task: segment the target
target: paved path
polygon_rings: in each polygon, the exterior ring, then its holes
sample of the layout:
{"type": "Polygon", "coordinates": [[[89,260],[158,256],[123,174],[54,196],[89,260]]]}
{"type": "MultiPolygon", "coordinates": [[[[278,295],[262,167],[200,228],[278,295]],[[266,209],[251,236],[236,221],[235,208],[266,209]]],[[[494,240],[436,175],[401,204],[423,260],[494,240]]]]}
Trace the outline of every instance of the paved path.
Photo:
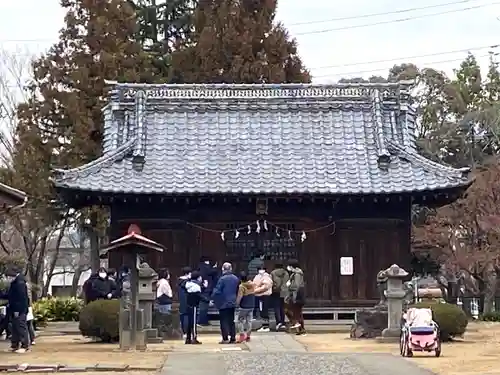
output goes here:
{"type": "Polygon", "coordinates": [[[250,351],[207,353],[195,353],[171,354],[163,368],[162,375],[252,375],[259,374],[277,375],[290,374],[343,375],[433,375],[428,371],[420,368],[405,359],[387,354],[352,353],[308,353],[306,349],[291,336],[285,333],[253,334],[252,341],[248,346],[250,351]]]}

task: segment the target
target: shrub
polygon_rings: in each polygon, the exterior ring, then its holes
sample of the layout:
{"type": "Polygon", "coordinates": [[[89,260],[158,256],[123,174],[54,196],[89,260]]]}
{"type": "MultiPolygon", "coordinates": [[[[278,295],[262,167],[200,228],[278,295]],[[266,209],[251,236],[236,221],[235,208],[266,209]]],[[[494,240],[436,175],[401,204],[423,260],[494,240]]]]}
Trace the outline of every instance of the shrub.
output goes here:
{"type": "MultiPolygon", "coordinates": [[[[6,294],[8,291],[10,284],[11,283],[4,279],[0,279],[0,292],[6,294]]],[[[6,299],[2,299],[1,301],[0,299],[0,306],[3,306],[7,304],[7,300],[6,299]]]]}
{"type": "Polygon", "coordinates": [[[439,326],[441,339],[443,341],[449,341],[454,337],[464,335],[468,322],[465,312],[459,307],[453,304],[436,302],[422,302],[409,307],[424,308],[431,308],[433,313],[433,318],[439,326]]]}
{"type": "Polygon", "coordinates": [[[487,313],[481,315],[480,319],[483,321],[492,322],[500,322],[500,313],[499,311],[496,311],[487,313]]]}
{"type": "Polygon", "coordinates": [[[74,298],[43,298],[33,303],[33,312],[37,326],[42,326],[50,321],[78,321],[81,308],[82,308],[83,304],[82,300],[74,298]]]}
{"type": "Polygon", "coordinates": [[[0,291],[3,293],[7,293],[9,289],[10,285],[10,282],[5,279],[0,279],[0,291]]]}
{"type": "Polygon", "coordinates": [[[119,310],[120,302],[117,298],[112,300],[100,300],[94,301],[86,305],[81,309],[79,321],[79,329],[82,335],[87,337],[98,338],[105,342],[114,342],[119,340],[119,310]]]}

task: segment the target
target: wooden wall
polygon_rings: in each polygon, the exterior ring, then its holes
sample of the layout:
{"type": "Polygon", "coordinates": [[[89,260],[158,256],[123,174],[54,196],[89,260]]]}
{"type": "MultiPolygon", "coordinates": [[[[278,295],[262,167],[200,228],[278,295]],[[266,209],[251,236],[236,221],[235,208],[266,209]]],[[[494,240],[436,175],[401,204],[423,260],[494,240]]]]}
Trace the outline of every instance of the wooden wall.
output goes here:
{"type": "MultiPolygon", "coordinates": [[[[375,208],[366,203],[360,205],[345,203],[337,204],[333,209],[302,202],[302,208],[295,202],[276,210],[270,210],[269,215],[260,219],[272,222],[285,229],[293,229],[297,232],[318,228],[335,222],[326,228],[315,232],[307,233],[307,239],[301,243],[299,233],[292,235],[295,248],[288,248],[300,262],[305,273],[308,304],[321,306],[342,305],[352,306],[364,302],[372,303],[378,299],[376,287],[376,273],[394,263],[407,267],[410,257],[410,239],[409,204],[396,207],[385,204],[375,208]],[[354,258],[354,276],[340,276],[340,260],[342,256],[354,258]]],[[[116,238],[124,234],[131,223],[139,225],[144,235],[164,245],[167,249],[164,253],[151,255],[147,262],[156,269],[168,267],[174,276],[179,276],[181,268],[187,265],[196,267],[202,255],[209,256],[220,264],[225,261],[231,261],[236,271],[246,270],[249,254],[254,250],[240,247],[234,252],[234,228],[255,222],[257,215],[244,203],[239,209],[216,207],[199,207],[196,211],[178,210],[171,206],[162,210],[151,207],[140,207],[124,210],[115,209],[112,213],[112,236],[116,238]],[[225,243],[220,237],[221,230],[227,230],[225,243]]],[[[277,238],[273,230],[257,234],[253,231],[252,235],[240,234],[241,243],[255,243],[255,252],[266,242],[277,238]]],[[[119,268],[120,258],[110,256],[110,266],[119,268]]],[[[270,260],[269,266],[278,261],[270,260]]]]}

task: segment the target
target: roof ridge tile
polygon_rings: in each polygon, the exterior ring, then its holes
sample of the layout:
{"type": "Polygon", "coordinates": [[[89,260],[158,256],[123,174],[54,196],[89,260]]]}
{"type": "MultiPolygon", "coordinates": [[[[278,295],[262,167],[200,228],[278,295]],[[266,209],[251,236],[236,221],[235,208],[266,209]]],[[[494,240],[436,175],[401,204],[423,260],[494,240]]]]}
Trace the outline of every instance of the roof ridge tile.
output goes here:
{"type": "Polygon", "coordinates": [[[446,165],[435,162],[415,152],[400,145],[395,142],[389,140],[388,142],[389,148],[393,150],[395,153],[404,155],[403,157],[408,159],[421,165],[422,166],[430,169],[434,172],[442,175],[447,176],[451,174],[455,175],[454,177],[462,178],[470,172],[472,168],[468,167],[456,168],[446,165]]]}
{"type": "Polygon", "coordinates": [[[88,163],[81,166],[69,169],[53,169],[56,175],[58,180],[64,181],[77,179],[79,177],[86,176],[98,172],[102,168],[110,165],[122,159],[133,150],[133,148],[136,142],[136,137],[132,138],[115,149],[88,163]]]}

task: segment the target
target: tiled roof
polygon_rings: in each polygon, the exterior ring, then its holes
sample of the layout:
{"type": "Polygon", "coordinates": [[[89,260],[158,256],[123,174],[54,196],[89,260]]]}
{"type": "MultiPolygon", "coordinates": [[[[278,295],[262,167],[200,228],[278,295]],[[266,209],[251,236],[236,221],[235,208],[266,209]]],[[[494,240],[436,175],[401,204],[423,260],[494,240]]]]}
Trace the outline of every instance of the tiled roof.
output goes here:
{"type": "Polygon", "coordinates": [[[470,183],[465,169],[458,170],[432,162],[417,154],[414,143],[414,115],[404,96],[404,85],[338,85],[334,86],[290,85],[215,85],[211,86],[177,85],[152,86],[142,85],[117,85],[105,114],[106,121],[105,152],[103,157],[79,168],[59,172],[56,182],[57,187],[92,191],[156,194],[209,193],[268,193],[367,194],[427,191],[466,186],[470,183]]]}
{"type": "Polygon", "coordinates": [[[0,200],[2,204],[8,207],[17,206],[23,205],[27,199],[26,193],[10,186],[2,183],[0,183],[0,200]]]}

